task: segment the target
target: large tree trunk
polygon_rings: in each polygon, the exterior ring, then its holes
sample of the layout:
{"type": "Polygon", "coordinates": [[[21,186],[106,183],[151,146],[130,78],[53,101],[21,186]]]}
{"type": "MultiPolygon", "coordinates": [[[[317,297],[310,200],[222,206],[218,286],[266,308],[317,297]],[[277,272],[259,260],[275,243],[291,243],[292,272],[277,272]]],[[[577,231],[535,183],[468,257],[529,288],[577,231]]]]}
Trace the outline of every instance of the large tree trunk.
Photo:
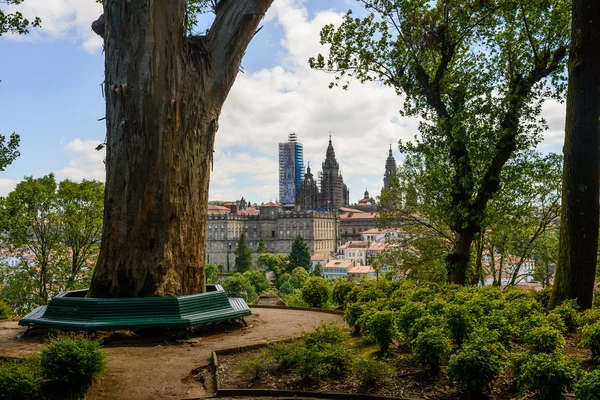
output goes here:
{"type": "Polygon", "coordinates": [[[564,153],[563,187],[559,252],[555,282],[551,305],[555,306],[565,299],[577,299],[578,304],[584,309],[591,308],[598,246],[599,201],[599,158],[600,76],[600,2],[587,0],[573,0],[572,23],[572,45],[570,54],[564,153]]]}
{"type": "Polygon", "coordinates": [[[470,253],[471,245],[476,232],[476,230],[466,229],[468,230],[454,231],[454,239],[452,252],[447,255],[446,262],[448,277],[448,282],[463,285],[466,283],[467,275],[467,271],[469,267],[470,253]]]}
{"type": "Polygon", "coordinates": [[[93,278],[89,296],[108,297],[169,296],[203,292],[205,288],[204,266],[209,179],[215,135],[222,106],[238,71],[242,56],[262,17],[273,0],[220,1],[214,24],[206,36],[196,37],[186,36],[185,15],[186,0],[141,0],[119,1],[109,0],[104,2],[104,14],[92,28],[105,39],[105,86],[107,133],[106,179],[104,221],[100,253],[93,278]]]}

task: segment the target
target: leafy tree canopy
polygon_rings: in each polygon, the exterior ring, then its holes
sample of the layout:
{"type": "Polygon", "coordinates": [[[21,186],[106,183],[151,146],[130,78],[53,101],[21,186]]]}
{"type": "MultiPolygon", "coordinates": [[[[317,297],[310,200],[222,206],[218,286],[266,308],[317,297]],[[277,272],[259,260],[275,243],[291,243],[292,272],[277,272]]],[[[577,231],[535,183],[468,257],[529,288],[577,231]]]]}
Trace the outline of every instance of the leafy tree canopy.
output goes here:
{"type": "Polygon", "coordinates": [[[241,273],[252,270],[252,255],[251,250],[248,246],[246,240],[246,236],[243,232],[238,241],[238,245],[234,253],[236,256],[235,262],[235,266],[236,272],[241,272],[241,273]]]}
{"type": "Polygon", "coordinates": [[[289,269],[293,270],[294,269],[300,267],[304,268],[307,272],[311,266],[311,256],[310,251],[303,238],[298,235],[294,240],[289,258],[289,269]]]}
{"type": "MultiPolygon", "coordinates": [[[[6,32],[20,34],[25,34],[29,33],[29,28],[34,27],[41,27],[41,20],[39,17],[35,17],[31,22],[18,11],[11,13],[5,10],[0,9],[0,37],[6,32]]],[[[24,0],[0,0],[0,4],[11,5],[20,5],[24,0]]]]}

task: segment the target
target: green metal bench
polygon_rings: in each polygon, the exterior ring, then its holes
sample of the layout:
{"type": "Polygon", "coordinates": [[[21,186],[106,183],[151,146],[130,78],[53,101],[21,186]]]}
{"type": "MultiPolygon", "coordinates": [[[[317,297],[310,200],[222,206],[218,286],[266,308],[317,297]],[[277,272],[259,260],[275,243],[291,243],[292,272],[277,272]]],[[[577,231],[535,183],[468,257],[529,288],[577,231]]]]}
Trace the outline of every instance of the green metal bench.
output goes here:
{"type": "Polygon", "coordinates": [[[207,293],[175,297],[111,298],[85,298],[86,290],[65,292],[52,299],[48,305],[38,307],[19,321],[19,325],[37,328],[89,331],[149,328],[187,328],[199,325],[241,318],[252,314],[244,299],[234,298],[229,299],[220,285],[207,285],[207,293]]]}

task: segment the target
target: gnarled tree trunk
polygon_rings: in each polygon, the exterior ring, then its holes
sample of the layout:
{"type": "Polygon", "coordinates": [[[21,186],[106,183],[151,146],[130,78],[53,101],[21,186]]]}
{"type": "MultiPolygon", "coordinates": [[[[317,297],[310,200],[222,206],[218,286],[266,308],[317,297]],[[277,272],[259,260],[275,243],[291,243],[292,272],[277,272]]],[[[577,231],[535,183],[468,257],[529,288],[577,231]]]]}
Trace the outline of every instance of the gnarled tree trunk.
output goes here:
{"type": "Polygon", "coordinates": [[[203,292],[205,288],[204,269],[208,191],[214,141],[222,106],[237,74],[243,54],[261,19],[273,0],[220,0],[214,23],[206,36],[186,36],[186,0],[136,0],[124,1],[106,0],[104,4],[104,15],[92,25],[94,30],[104,38],[105,58],[105,86],[107,133],[106,179],[104,221],[100,253],[93,278],[89,296],[110,297],[169,296],[203,292]]]}
{"type": "Polygon", "coordinates": [[[563,186],[559,250],[556,275],[551,305],[556,305],[566,299],[577,299],[578,304],[584,309],[591,308],[592,302],[598,244],[599,202],[600,122],[600,30],[600,1],[573,0],[572,17],[572,47],[570,53],[564,152],[563,186]]]}

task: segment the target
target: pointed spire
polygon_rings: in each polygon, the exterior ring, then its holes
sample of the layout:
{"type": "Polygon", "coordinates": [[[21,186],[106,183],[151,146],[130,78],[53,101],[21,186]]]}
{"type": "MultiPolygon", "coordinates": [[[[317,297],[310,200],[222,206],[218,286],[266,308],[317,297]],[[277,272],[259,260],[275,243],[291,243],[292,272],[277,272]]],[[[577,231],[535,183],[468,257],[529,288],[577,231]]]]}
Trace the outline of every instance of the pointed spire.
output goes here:
{"type": "Polygon", "coordinates": [[[392,145],[390,141],[390,143],[389,156],[393,156],[392,149],[392,145]]]}

